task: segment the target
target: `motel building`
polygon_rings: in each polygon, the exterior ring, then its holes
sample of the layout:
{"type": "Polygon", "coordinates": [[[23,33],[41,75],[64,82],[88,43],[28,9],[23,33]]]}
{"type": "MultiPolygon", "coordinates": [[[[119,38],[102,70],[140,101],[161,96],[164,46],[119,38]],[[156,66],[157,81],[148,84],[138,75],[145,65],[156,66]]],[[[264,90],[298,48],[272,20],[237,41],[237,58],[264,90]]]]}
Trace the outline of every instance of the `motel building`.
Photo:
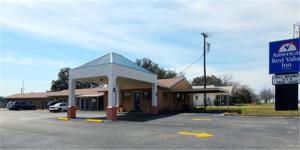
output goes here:
{"type": "MultiPolygon", "coordinates": [[[[157,75],[152,73],[126,58],[116,53],[109,53],[103,56],[70,70],[69,75],[69,89],[61,91],[55,92],[23,93],[16,94],[5,97],[6,101],[26,101],[32,103],[39,109],[46,109],[47,103],[51,101],[62,102],[66,102],[69,106],[67,116],[70,118],[76,118],[76,110],[91,111],[106,111],[107,120],[117,120],[117,112],[140,112],[156,114],[160,112],[170,112],[175,111],[177,112],[189,110],[193,107],[193,94],[198,93],[203,93],[203,89],[194,89],[184,77],[178,77],[167,79],[157,79],[157,75]],[[75,89],[75,81],[83,81],[92,82],[98,84],[107,85],[101,88],[75,89]]],[[[216,89],[216,92],[221,93],[225,91],[216,89]]]]}

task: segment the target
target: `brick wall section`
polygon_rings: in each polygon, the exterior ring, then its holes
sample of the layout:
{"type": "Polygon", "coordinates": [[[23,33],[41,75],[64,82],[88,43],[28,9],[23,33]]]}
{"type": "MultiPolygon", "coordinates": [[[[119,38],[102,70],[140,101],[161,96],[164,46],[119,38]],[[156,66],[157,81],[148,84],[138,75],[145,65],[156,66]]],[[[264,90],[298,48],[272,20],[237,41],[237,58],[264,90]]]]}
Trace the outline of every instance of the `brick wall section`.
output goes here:
{"type": "Polygon", "coordinates": [[[132,90],[121,90],[120,95],[121,102],[120,103],[120,107],[124,108],[125,113],[126,112],[133,111],[134,109],[134,94],[135,92],[139,92],[141,97],[140,104],[140,110],[143,112],[151,112],[152,100],[150,99],[145,99],[143,95],[143,92],[148,91],[146,92],[151,92],[151,89],[136,89],[132,90]],[[124,96],[124,92],[128,93],[131,95],[124,97],[124,96]]]}

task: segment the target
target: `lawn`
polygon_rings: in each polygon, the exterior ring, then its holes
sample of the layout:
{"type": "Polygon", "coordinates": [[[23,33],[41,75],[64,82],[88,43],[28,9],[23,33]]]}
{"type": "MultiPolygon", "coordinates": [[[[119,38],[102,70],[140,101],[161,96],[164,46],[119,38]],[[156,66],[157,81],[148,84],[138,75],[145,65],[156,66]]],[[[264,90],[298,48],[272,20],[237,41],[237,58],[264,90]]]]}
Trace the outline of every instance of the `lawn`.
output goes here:
{"type": "Polygon", "coordinates": [[[275,109],[275,105],[273,104],[262,104],[258,105],[252,104],[248,104],[250,105],[232,106],[208,106],[206,110],[212,111],[215,110],[221,110],[231,112],[238,112],[242,115],[253,115],[270,116],[300,116],[300,109],[297,111],[276,111],[275,109]]]}

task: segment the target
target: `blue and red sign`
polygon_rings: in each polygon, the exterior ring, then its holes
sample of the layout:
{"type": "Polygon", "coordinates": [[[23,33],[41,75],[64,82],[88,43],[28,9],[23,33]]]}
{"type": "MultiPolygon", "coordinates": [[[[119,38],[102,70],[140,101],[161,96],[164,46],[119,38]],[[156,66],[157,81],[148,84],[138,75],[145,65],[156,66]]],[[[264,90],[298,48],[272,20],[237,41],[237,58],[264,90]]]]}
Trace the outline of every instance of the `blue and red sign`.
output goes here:
{"type": "Polygon", "coordinates": [[[279,41],[271,42],[269,44],[269,74],[273,74],[290,73],[298,73],[300,70],[300,50],[299,46],[300,42],[300,38],[294,38],[296,39],[291,39],[279,41]]]}

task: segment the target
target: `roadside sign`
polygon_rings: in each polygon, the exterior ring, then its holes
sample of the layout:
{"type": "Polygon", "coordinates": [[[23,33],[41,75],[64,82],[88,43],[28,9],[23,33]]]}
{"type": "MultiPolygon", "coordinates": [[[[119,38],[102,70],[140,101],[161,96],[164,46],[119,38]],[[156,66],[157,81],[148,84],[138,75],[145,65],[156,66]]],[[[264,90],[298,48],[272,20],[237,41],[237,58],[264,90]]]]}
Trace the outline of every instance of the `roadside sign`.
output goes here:
{"type": "Polygon", "coordinates": [[[294,38],[296,39],[291,39],[273,42],[269,42],[269,74],[289,73],[293,73],[298,72],[300,71],[300,47],[299,49],[300,38],[294,38]]]}
{"type": "Polygon", "coordinates": [[[273,75],[272,78],[272,84],[274,85],[289,84],[299,84],[300,82],[300,76],[297,72],[297,74],[291,74],[277,75],[273,75]]]}

